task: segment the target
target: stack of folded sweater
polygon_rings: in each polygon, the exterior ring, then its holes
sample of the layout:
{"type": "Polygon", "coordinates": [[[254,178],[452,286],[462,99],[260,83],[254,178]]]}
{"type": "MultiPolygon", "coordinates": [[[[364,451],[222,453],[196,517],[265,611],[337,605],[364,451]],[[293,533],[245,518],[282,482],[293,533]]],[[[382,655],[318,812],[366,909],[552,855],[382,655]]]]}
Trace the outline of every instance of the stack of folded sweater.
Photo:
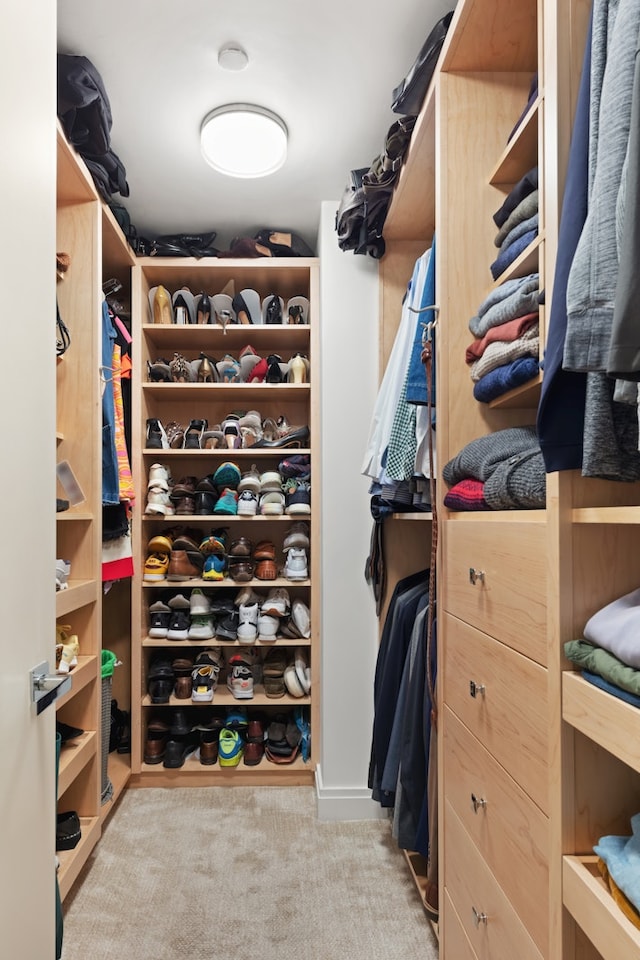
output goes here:
{"type": "Polygon", "coordinates": [[[450,489],[443,500],[448,509],[465,511],[544,508],[546,501],[546,481],[544,464],[535,426],[524,426],[504,429],[471,441],[451,460],[443,467],[443,478],[450,489]]]}
{"type": "Polygon", "coordinates": [[[566,642],[564,647],[567,658],[582,668],[584,678],[612,694],[636,706],[640,706],[640,589],[636,589],[607,605],[592,616],[584,627],[584,638],[566,642]]]}
{"type": "MultiPolygon", "coordinates": [[[[475,339],[467,349],[466,358],[474,385],[473,393],[476,400],[487,403],[534,378],[539,371],[539,305],[543,298],[539,290],[538,272],[502,282],[489,293],[469,322],[469,328],[475,339]]],[[[538,168],[534,167],[524,175],[512,189],[493,216],[498,231],[494,242],[499,248],[498,258],[490,267],[492,275],[496,281],[538,234],[538,168]]]]}

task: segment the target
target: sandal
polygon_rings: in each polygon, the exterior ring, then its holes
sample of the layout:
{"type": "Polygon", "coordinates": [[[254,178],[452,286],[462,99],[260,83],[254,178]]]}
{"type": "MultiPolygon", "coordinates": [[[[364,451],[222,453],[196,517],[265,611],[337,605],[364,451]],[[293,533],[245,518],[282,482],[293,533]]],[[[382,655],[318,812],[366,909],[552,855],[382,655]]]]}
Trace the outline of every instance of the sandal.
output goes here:
{"type": "Polygon", "coordinates": [[[206,419],[192,419],[187,429],[184,434],[183,444],[182,445],[184,449],[200,449],[203,435],[209,424],[206,419]]]}

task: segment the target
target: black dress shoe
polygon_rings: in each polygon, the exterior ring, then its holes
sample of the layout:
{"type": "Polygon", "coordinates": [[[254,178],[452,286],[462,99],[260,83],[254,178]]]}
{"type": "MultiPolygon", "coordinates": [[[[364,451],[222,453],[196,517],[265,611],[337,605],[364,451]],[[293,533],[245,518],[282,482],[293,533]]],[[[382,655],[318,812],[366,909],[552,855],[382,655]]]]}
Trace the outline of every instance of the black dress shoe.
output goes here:
{"type": "Polygon", "coordinates": [[[195,515],[202,516],[212,515],[215,506],[217,502],[217,497],[215,494],[205,491],[196,491],[195,496],[195,515]]]}
{"type": "Polygon", "coordinates": [[[293,430],[276,440],[268,440],[262,439],[253,444],[253,448],[268,448],[299,447],[303,446],[305,441],[308,441],[309,433],[309,426],[304,426],[293,430]]]}

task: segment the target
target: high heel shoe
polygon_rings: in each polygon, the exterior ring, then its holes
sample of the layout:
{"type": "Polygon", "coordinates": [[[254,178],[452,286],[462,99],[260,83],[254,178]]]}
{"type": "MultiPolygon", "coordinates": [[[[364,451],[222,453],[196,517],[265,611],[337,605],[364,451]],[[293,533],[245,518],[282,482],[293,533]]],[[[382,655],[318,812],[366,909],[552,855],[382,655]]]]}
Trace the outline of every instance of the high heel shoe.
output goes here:
{"type": "Polygon", "coordinates": [[[229,416],[222,424],[222,432],[224,436],[225,442],[228,449],[236,449],[241,447],[242,441],[239,418],[229,416]]]}
{"type": "Polygon", "coordinates": [[[173,302],[174,322],[178,325],[183,325],[194,324],[195,320],[195,299],[188,287],[183,287],[174,293],[173,298],[173,302]]]}
{"type": "Polygon", "coordinates": [[[184,356],[178,353],[174,353],[174,357],[169,365],[172,381],[178,383],[194,382],[194,373],[190,363],[186,360],[184,356]]]}
{"type": "Polygon", "coordinates": [[[164,286],[160,285],[156,289],[153,302],[153,321],[157,324],[171,324],[173,321],[173,313],[170,295],[164,286]]]}
{"type": "Polygon", "coordinates": [[[265,382],[270,383],[282,383],[283,379],[283,376],[280,364],[282,363],[282,358],[278,355],[269,355],[267,359],[268,365],[265,382]]]}
{"type": "Polygon", "coordinates": [[[208,426],[208,421],[205,419],[192,419],[189,424],[187,429],[184,433],[183,446],[184,449],[200,449],[202,437],[208,426]]]}
{"type": "Polygon", "coordinates": [[[267,298],[266,307],[264,311],[265,324],[282,324],[282,319],[283,301],[278,295],[271,295],[271,297],[267,298]]]}
{"type": "Polygon", "coordinates": [[[207,293],[203,291],[200,295],[197,306],[196,321],[197,324],[209,324],[211,321],[211,302],[207,293]]]}
{"type": "Polygon", "coordinates": [[[294,304],[288,307],[288,321],[289,325],[300,325],[304,324],[304,311],[302,305],[298,304],[294,304]]]}
{"type": "Polygon", "coordinates": [[[232,306],[235,312],[238,322],[245,325],[253,324],[249,309],[241,293],[233,297],[232,306]]]}
{"type": "Polygon", "coordinates": [[[172,379],[169,362],[161,358],[153,362],[147,361],[148,380],[154,382],[171,382],[172,379]]]}
{"type": "Polygon", "coordinates": [[[226,328],[227,324],[234,322],[231,310],[223,309],[216,313],[216,317],[217,321],[223,328],[223,332],[226,333],[226,328]]]}
{"type": "Polygon", "coordinates": [[[200,356],[200,362],[198,370],[198,382],[207,382],[212,383],[217,381],[218,379],[216,364],[215,359],[211,359],[201,351],[200,356]]]}
{"type": "Polygon", "coordinates": [[[308,364],[300,353],[298,353],[290,359],[288,366],[288,374],[287,378],[289,382],[297,384],[302,384],[307,382],[308,364]]]}

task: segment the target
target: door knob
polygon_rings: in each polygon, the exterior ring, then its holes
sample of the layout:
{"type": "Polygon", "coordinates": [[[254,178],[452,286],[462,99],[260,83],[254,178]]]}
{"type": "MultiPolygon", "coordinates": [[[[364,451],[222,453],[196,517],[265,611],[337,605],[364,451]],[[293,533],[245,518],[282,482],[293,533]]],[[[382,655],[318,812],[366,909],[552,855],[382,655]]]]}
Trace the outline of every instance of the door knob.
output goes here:
{"type": "Polygon", "coordinates": [[[488,921],[488,915],[482,912],[478,912],[475,907],[472,907],[473,918],[475,926],[478,927],[482,923],[486,925],[488,921]]]}
{"type": "Polygon", "coordinates": [[[474,811],[477,814],[479,808],[486,808],[487,801],[484,798],[478,797],[473,793],[471,795],[471,800],[474,811]]]}
{"type": "Polygon", "coordinates": [[[485,572],[481,570],[478,570],[470,566],[469,571],[469,580],[472,585],[476,585],[477,581],[478,582],[484,583],[485,576],[485,572]]]}
{"type": "Polygon", "coordinates": [[[480,684],[470,679],[469,684],[469,691],[471,697],[475,698],[479,695],[484,696],[486,688],[484,684],[480,684]]]}
{"type": "Polygon", "coordinates": [[[71,689],[72,679],[70,675],[51,674],[48,662],[44,661],[30,670],[31,699],[36,705],[36,711],[38,715],[52,703],[71,689]]]}

